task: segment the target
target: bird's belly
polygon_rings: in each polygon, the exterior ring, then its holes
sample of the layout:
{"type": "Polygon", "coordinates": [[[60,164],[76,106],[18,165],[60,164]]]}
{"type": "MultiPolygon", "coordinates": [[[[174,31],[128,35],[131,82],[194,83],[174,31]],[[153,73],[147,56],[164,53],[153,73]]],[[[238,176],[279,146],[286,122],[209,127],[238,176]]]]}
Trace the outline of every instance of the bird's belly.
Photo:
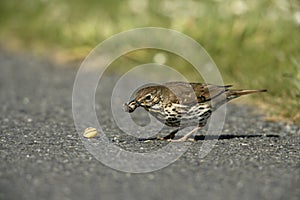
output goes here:
{"type": "Polygon", "coordinates": [[[175,127],[185,127],[198,125],[199,126],[204,126],[211,115],[211,110],[209,106],[194,105],[194,106],[182,108],[184,107],[181,107],[180,109],[172,107],[159,110],[151,110],[150,108],[149,112],[157,119],[161,122],[168,126],[175,127]]]}

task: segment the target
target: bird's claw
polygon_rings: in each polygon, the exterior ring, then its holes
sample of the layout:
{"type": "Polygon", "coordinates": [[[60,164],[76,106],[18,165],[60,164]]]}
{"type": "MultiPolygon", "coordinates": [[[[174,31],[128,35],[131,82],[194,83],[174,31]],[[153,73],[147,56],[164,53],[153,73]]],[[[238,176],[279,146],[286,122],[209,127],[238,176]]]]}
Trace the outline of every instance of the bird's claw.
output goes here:
{"type": "Polygon", "coordinates": [[[183,138],[175,139],[169,139],[166,141],[171,142],[185,142],[186,141],[193,142],[196,140],[193,138],[189,138],[181,137],[183,138]]]}

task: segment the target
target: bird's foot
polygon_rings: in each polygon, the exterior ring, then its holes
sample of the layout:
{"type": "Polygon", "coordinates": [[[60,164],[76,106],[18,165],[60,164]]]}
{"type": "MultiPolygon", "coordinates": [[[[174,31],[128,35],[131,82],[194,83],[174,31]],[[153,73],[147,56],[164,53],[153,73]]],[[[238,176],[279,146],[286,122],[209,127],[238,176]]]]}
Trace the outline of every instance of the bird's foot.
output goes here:
{"type": "Polygon", "coordinates": [[[158,137],[155,138],[158,140],[165,140],[164,137],[163,137],[158,136],[158,137]]]}
{"type": "Polygon", "coordinates": [[[182,137],[183,138],[175,139],[168,139],[169,142],[183,142],[188,141],[193,142],[196,140],[194,138],[182,137]]]}
{"type": "Polygon", "coordinates": [[[175,133],[171,132],[173,133],[170,133],[169,135],[162,137],[159,136],[155,139],[160,140],[169,140],[174,138],[175,137],[175,133]]]}
{"type": "Polygon", "coordinates": [[[168,141],[175,142],[183,142],[188,140],[189,141],[195,141],[194,138],[189,138],[189,136],[191,136],[194,132],[198,131],[201,127],[197,127],[195,128],[191,131],[186,134],[182,137],[178,139],[174,140],[172,137],[171,140],[168,141]]]}

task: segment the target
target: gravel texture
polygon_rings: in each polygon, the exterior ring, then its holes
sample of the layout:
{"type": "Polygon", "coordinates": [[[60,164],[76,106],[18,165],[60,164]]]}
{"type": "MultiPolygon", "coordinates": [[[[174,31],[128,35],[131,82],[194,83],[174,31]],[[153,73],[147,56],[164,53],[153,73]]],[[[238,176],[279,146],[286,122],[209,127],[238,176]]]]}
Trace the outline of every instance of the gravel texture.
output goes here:
{"type": "MultiPolygon", "coordinates": [[[[1,92],[0,101],[1,106],[0,125],[0,199],[55,199],[59,200],[70,199],[273,199],[300,199],[300,132],[297,126],[264,121],[262,116],[255,114],[255,108],[238,106],[234,104],[228,105],[228,114],[223,132],[212,151],[205,158],[199,158],[199,149],[204,141],[204,136],[197,136],[196,140],[178,160],[165,168],[150,173],[134,174],[119,172],[104,165],[92,156],[84,146],[81,139],[75,129],[72,114],[72,88],[78,66],[67,68],[56,67],[54,63],[26,55],[16,55],[0,50],[0,88],[1,92]]],[[[111,141],[128,150],[136,151],[156,149],[166,145],[167,141],[140,141],[135,138],[120,134],[116,128],[107,120],[107,128],[112,130],[111,141]]],[[[210,136],[205,139],[215,140],[219,137],[210,136]]]]}

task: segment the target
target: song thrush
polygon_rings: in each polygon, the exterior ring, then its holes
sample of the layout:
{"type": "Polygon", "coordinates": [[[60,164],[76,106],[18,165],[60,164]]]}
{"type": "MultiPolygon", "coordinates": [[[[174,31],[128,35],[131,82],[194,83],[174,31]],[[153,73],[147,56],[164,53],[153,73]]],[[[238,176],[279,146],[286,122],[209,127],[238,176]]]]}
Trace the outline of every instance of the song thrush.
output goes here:
{"type": "Polygon", "coordinates": [[[178,129],[169,134],[166,138],[171,138],[171,141],[185,141],[193,133],[206,124],[213,111],[214,111],[222,105],[227,102],[240,96],[255,93],[264,92],[267,90],[242,90],[228,89],[233,85],[220,86],[211,84],[199,83],[175,82],[170,82],[160,85],[145,86],[137,91],[133,100],[124,104],[124,111],[131,113],[138,107],[142,107],[161,122],[170,127],[178,127],[178,129]],[[196,125],[198,126],[178,140],[173,140],[176,132],[180,129],[191,126],[196,125]]]}

